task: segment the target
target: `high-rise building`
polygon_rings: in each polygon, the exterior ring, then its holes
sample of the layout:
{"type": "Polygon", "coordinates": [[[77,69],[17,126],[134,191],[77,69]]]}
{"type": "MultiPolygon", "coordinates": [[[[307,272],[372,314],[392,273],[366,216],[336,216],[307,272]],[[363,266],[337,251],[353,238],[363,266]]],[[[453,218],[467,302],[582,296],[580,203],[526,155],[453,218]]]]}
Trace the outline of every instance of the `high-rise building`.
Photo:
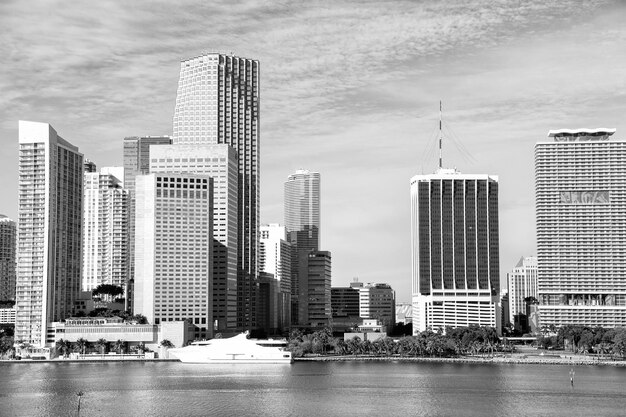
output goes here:
{"type": "Polygon", "coordinates": [[[115,176],[108,173],[114,169],[103,168],[100,173],[96,172],[85,172],[84,176],[83,247],[82,291],[91,291],[101,284],[109,284],[126,288],[129,257],[128,244],[128,233],[129,204],[128,191],[122,187],[122,181],[115,176]]]}
{"type": "Polygon", "coordinates": [[[309,327],[319,327],[328,325],[332,315],[331,304],[331,253],[327,251],[313,251],[300,258],[299,262],[300,268],[299,278],[298,309],[298,325],[309,327]]]}
{"type": "Polygon", "coordinates": [[[97,172],[97,168],[96,165],[93,161],[86,159],[84,161],[84,172],[87,173],[92,173],[97,172]]]}
{"type": "Polygon", "coordinates": [[[134,294],[135,313],[144,315],[151,324],[188,319],[195,327],[195,338],[209,338],[213,336],[212,279],[212,223],[213,180],[209,177],[193,174],[155,173],[136,177],[136,238],[135,242],[136,272],[134,294]]]}
{"type": "Polygon", "coordinates": [[[259,269],[261,273],[272,274],[278,282],[279,289],[278,300],[277,327],[282,330],[290,327],[291,323],[291,287],[292,283],[291,274],[291,263],[292,247],[285,239],[285,227],[278,224],[270,224],[260,226],[259,265],[259,269]]]}
{"type": "Polygon", "coordinates": [[[259,198],[259,61],[215,53],[210,53],[182,61],[173,122],[173,144],[228,144],[237,151],[239,176],[238,209],[238,303],[237,328],[242,329],[255,329],[256,297],[258,289],[258,270],[259,198]]]}
{"type": "Polygon", "coordinates": [[[292,323],[305,323],[307,319],[302,319],[298,316],[303,310],[299,305],[302,294],[306,293],[306,286],[301,289],[300,285],[307,276],[306,268],[302,268],[301,263],[307,264],[308,254],[313,251],[318,251],[320,247],[320,173],[310,172],[306,170],[298,170],[294,173],[289,175],[284,185],[284,203],[286,239],[292,246],[291,274],[292,278],[292,323]]]}
{"type": "Polygon", "coordinates": [[[124,166],[123,178],[117,178],[123,181],[124,188],[128,191],[129,197],[129,201],[128,208],[129,212],[128,231],[128,243],[129,257],[127,278],[129,284],[127,294],[127,300],[132,299],[132,283],[134,279],[134,264],[135,258],[134,254],[135,224],[135,176],[148,174],[150,165],[150,147],[158,145],[168,145],[172,143],[172,138],[169,136],[133,136],[124,138],[123,154],[124,166]]]}
{"type": "Polygon", "coordinates": [[[48,123],[20,121],[19,126],[18,260],[18,267],[16,289],[16,320],[15,339],[29,343],[34,346],[44,347],[46,343],[47,328],[50,323],[63,320],[71,315],[75,300],[80,292],[81,283],[83,172],[83,156],[76,147],[60,137],[48,123]]]}
{"type": "Polygon", "coordinates": [[[5,215],[0,215],[0,301],[14,301],[16,288],[16,223],[5,215]]]}
{"type": "Polygon", "coordinates": [[[360,297],[358,288],[348,287],[331,287],[331,309],[333,318],[340,317],[359,317],[360,311],[359,309],[360,305],[360,297]]]}
{"type": "Polygon", "coordinates": [[[390,332],[395,324],[395,293],[389,284],[375,283],[368,283],[359,289],[359,317],[366,319],[376,319],[390,332]]]}
{"type": "Polygon", "coordinates": [[[411,180],[411,232],[413,329],[414,333],[428,329],[443,329],[447,326],[464,326],[473,325],[499,327],[500,315],[498,311],[499,280],[498,180],[495,176],[462,174],[453,169],[439,169],[435,174],[414,176],[411,180]]]}
{"type": "Polygon", "coordinates": [[[213,258],[213,299],[211,305],[213,310],[214,330],[218,332],[234,331],[237,327],[238,228],[238,164],[236,152],[233,148],[225,144],[207,145],[182,145],[155,146],[151,148],[150,173],[170,172],[175,173],[189,173],[203,175],[213,178],[213,210],[212,217],[214,234],[212,238],[213,258]]]}
{"type": "Polygon", "coordinates": [[[526,315],[526,306],[525,299],[529,297],[537,298],[537,257],[521,257],[519,261],[510,273],[507,274],[508,288],[508,307],[509,305],[508,319],[512,321],[516,315],[521,314],[526,315]]]}
{"type": "Polygon", "coordinates": [[[613,139],[614,129],[597,129],[573,129],[551,130],[548,135],[550,140],[538,142],[535,146],[536,213],[538,273],[537,278],[540,325],[565,325],[570,324],[607,327],[626,326],[626,141],[613,139]]]}

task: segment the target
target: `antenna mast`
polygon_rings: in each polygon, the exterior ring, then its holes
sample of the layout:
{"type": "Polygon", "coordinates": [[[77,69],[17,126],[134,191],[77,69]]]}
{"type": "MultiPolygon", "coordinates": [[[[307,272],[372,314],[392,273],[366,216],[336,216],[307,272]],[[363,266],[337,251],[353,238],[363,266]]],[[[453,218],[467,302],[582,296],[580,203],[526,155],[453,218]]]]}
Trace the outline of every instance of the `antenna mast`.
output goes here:
{"type": "Polygon", "coordinates": [[[442,102],[440,99],[440,110],[439,131],[439,169],[442,169],[442,141],[443,137],[442,132],[442,102]]]}

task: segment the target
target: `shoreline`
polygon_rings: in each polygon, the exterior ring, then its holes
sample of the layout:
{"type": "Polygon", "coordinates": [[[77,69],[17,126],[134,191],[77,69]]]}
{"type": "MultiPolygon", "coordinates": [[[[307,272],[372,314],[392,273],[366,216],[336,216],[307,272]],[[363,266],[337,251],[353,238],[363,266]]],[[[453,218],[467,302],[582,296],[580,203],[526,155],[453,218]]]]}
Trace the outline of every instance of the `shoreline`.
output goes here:
{"type": "Polygon", "coordinates": [[[626,361],[622,360],[615,361],[606,359],[598,360],[595,358],[573,356],[571,359],[566,357],[542,357],[538,354],[531,357],[525,355],[504,357],[430,357],[417,357],[371,356],[347,355],[345,356],[323,356],[294,358],[294,361],[345,362],[355,361],[358,362],[400,362],[445,363],[484,364],[529,364],[550,365],[603,366],[626,367],[626,361]]]}

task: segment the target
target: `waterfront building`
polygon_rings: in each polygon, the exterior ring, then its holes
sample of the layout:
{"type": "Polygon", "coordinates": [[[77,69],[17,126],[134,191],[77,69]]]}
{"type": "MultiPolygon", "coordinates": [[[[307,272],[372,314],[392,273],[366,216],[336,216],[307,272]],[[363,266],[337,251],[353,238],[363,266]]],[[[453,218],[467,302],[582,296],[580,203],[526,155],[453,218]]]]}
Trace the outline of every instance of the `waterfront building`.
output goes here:
{"type": "Polygon", "coordinates": [[[195,338],[209,338],[213,336],[212,281],[212,268],[213,262],[212,245],[213,181],[210,177],[193,174],[155,173],[136,177],[136,222],[135,259],[136,269],[134,299],[135,313],[144,315],[151,324],[157,324],[188,319],[195,327],[194,332],[195,338]]]}
{"type": "Polygon", "coordinates": [[[309,274],[299,263],[306,263],[309,252],[320,250],[320,173],[304,170],[298,170],[294,173],[289,175],[284,185],[284,206],[286,239],[292,246],[291,274],[292,278],[292,323],[300,323],[308,321],[299,317],[300,312],[304,311],[299,304],[303,294],[308,290],[304,279],[309,274]],[[304,288],[300,288],[301,281],[305,283],[304,288]]]}
{"type": "Polygon", "coordinates": [[[236,331],[237,325],[238,238],[238,162],[236,152],[233,148],[225,144],[208,145],[204,144],[196,144],[166,145],[152,147],[150,159],[150,173],[168,172],[179,173],[189,173],[207,176],[213,178],[213,234],[211,241],[213,255],[213,300],[210,306],[213,310],[214,330],[218,332],[236,331]]]}
{"type": "Polygon", "coordinates": [[[173,139],[169,136],[130,136],[123,139],[123,159],[124,167],[123,178],[117,177],[119,179],[123,179],[123,186],[128,192],[128,209],[129,213],[128,224],[128,253],[127,292],[127,301],[129,309],[132,311],[132,302],[133,296],[132,291],[134,282],[135,270],[134,264],[135,260],[134,252],[135,248],[135,176],[148,174],[150,166],[150,148],[154,146],[171,144],[173,139]]]}
{"type": "Polygon", "coordinates": [[[537,278],[538,310],[541,326],[574,324],[593,327],[598,326],[607,327],[626,326],[626,141],[612,138],[616,129],[566,129],[549,131],[548,140],[539,142],[535,146],[536,217],[538,274],[537,278]]]}
{"type": "Polygon", "coordinates": [[[182,61],[173,120],[173,144],[226,144],[236,149],[238,160],[238,252],[237,329],[255,329],[256,298],[258,287],[259,184],[259,100],[259,62],[226,54],[210,53],[182,61]]]}
{"type": "Polygon", "coordinates": [[[278,327],[282,330],[289,328],[291,324],[291,285],[292,287],[291,267],[292,245],[285,240],[285,227],[278,224],[270,224],[260,226],[259,265],[259,269],[261,273],[272,274],[278,282],[279,288],[279,300],[278,327]]]}
{"type": "Polygon", "coordinates": [[[91,291],[101,284],[110,284],[126,288],[129,258],[128,243],[128,235],[129,204],[128,191],[122,187],[122,180],[108,172],[116,171],[112,169],[102,168],[101,172],[85,172],[84,176],[83,247],[82,291],[91,291]]]}
{"type": "Polygon", "coordinates": [[[511,272],[507,273],[508,289],[508,321],[513,321],[515,317],[520,314],[527,315],[525,299],[529,297],[537,298],[537,257],[529,256],[531,257],[521,257],[516,265],[511,272]]]}
{"type": "Polygon", "coordinates": [[[359,316],[364,319],[376,319],[390,332],[395,324],[395,293],[390,285],[381,283],[368,283],[359,289],[359,316]]]}
{"type": "Polygon", "coordinates": [[[16,225],[14,221],[8,217],[0,214],[0,301],[14,301],[16,288],[16,225]]]}
{"type": "Polygon", "coordinates": [[[259,278],[259,295],[257,301],[257,323],[258,327],[268,334],[278,334],[282,332],[281,321],[281,296],[280,283],[271,273],[261,272],[259,278]]]}
{"type": "Polygon", "coordinates": [[[81,282],[83,173],[84,158],[77,147],[60,137],[48,123],[19,121],[19,181],[18,204],[18,264],[16,288],[16,317],[15,340],[23,341],[37,347],[45,347],[47,329],[50,323],[63,320],[71,316],[75,300],[80,291],[81,282]]]}
{"type": "Polygon", "coordinates": [[[435,174],[414,176],[411,180],[411,230],[413,329],[414,334],[427,329],[444,329],[448,326],[456,327],[473,325],[499,327],[500,315],[498,311],[499,289],[498,180],[496,176],[463,174],[453,169],[440,169],[435,174]]]}
{"type": "Polygon", "coordinates": [[[300,270],[299,274],[298,315],[298,326],[320,327],[328,325],[332,315],[331,310],[331,253],[327,251],[312,251],[300,257],[299,262],[300,270]]]}
{"type": "Polygon", "coordinates": [[[8,308],[0,308],[0,324],[13,324],[14,326],[16,319],[16,309],[15,307],[12,307],[8,308]]]}
{"type": "Polygon", "coordinates": [[[348,287],[331,287],[331,308],[333,320],[339,317],[353,317],[358,318],[360,313],[359,309],[360,297],[358,288],[348,287]]]}

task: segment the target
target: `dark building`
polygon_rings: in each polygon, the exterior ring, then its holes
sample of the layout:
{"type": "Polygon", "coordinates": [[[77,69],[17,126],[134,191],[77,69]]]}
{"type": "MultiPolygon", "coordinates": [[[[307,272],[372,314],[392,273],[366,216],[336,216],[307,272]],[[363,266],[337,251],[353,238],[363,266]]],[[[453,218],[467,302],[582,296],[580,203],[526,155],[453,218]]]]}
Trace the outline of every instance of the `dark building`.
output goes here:
{"type": "Polygon", "coordinates": [[[331,302],[332,316],[333,318],[344,317],[359,317],[359,289],[351,287],[331,287],[331,302]]]}

